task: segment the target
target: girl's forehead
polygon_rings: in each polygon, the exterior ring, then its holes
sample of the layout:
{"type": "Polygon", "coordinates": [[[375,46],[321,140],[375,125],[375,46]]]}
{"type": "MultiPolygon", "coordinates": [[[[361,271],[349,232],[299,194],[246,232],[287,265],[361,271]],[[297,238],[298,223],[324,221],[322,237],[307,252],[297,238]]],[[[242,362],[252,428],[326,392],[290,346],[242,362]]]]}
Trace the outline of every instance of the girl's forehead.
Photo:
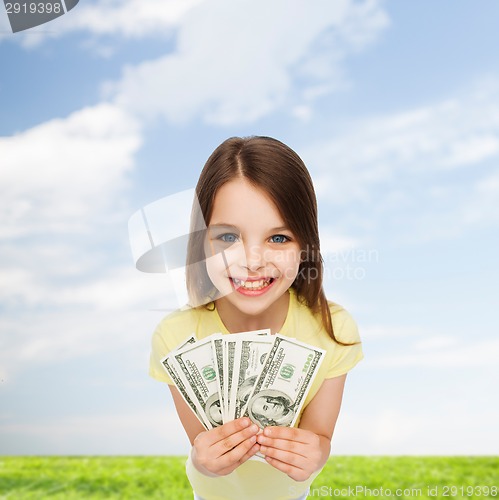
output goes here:
{"type": "Polygon", "coordinates": [[[267,193],[263,189],[253,185],[243,178],[239,178],[228,182],[221,187],[217,192],[215,196],[211,218],[208,225],[226,225],[239,227],[258,226],[260,227],[265,226],[269,228],[286,227],[287,225],[283,219],[276,205],[267,193]]]}

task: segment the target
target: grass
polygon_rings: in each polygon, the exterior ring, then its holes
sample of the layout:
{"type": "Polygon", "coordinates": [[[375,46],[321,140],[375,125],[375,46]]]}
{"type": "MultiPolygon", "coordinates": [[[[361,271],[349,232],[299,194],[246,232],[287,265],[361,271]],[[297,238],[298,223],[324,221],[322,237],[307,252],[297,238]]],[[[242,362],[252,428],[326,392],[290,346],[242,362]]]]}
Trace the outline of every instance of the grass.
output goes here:
{"type": "MultiPolygon", "coordinates": [[[[381,488],[388,490],[392,498],[447,498],[452,499],[493,498],[499,499],[499,493],[496,489],[495,495],[489,490],[494,486],[499,488],[499,457],[331,457],[326,467],[313,483],[310,498],[321,498],[320,493],[329,493],[321,497],[337,498],[340,496],[331,494],[329,488],[333,490],[344,490],[348,494],[348,487],[354,490],[359,487],[357,498],[391,497],[386,494],[381,497],[381,488]],[[486,488],[474,488],[488,486],[489,492],[485,494],[486,488]],[[436,492],[436,496],[429,495],[436,492]]],[[[343,496],[355,496],[351,494],[343,496]]]]}
{"type": "MultiPolygon", "coordinates": [[[[185,457],[0,457],[0,498],[11,499],[108,499],[192,499],[192,492],[184,472],[185,457]]],[[[351,496],[357,498],[441,498],[458,499],[485,498],[499,498],[499,493],[476,487],[498,487],[499,457],[331,457],[325,468],[313,483],[309,498],[343,498],[351,496]],[[458,489],[450,490],[451,485],[458,489]]]]}

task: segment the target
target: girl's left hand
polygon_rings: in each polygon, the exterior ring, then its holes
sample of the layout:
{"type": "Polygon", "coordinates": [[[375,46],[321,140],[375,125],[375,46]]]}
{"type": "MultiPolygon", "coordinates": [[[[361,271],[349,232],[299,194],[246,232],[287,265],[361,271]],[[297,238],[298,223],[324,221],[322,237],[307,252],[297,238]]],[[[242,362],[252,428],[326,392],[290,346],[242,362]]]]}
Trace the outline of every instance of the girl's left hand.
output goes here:
{"type": "Polygon", "coordinates": [[[320,436],[309,430],[289,427],[276,427],[270,426],[265,428],[263,432],[257,436],[257,441],[260,445],[260,451],[265,457],[266,461],[277,469],[283,472],[296,481],[304,481],[308,479],[310,475],[320,469],[325,463],[323,449],[320,436]]]}

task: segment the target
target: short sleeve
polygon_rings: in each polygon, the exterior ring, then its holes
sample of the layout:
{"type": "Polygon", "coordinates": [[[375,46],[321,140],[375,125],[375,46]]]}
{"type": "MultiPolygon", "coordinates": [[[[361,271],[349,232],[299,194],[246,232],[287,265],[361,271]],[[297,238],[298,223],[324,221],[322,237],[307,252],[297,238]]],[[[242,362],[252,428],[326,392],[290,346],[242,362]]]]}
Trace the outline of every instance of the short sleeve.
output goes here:
{"type": "Polygon", "coordinates": [[[150,357],[149,374],[151,377],[159,381],[164,382],[170,385],[174,385],[173,381],[166,371],[161,362],[162,359],[167,356],[172,349],[167,344],[161,322],[156,329],[152,337],[151,353],[150,357]]]}
{"type": "Polygon", "coordinates": [[[346,346],[336,343],[332,354],[327,373],[325,378],[331,378],[343,375],[352,369],[364,357],[357,325],[353,318],[344,308],[331,303],[330,307],[334,333],[337,340],[344,343],[353,344],[346,346]]]}

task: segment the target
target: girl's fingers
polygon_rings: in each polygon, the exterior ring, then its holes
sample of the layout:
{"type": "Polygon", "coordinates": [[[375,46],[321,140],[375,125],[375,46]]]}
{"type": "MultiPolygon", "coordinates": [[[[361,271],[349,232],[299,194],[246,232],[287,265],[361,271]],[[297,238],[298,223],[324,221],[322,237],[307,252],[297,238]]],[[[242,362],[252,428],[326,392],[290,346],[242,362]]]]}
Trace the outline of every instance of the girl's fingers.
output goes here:
{"type": "Polygon", "coordinates": [[[250,445],[246,441],[251,441],[251,447],[256,441],[256,435],[259,429],[255,424],[252,425],[230,435],[224,438],[211,446],[215,456],[221,456],[227,454],[232,450],[242,444],[250,445]]]}
{"type": "Polygon", "coordinates": [[[269,457],[265,457],[266,461],[275,468],[283,472],[296,481],[304,481],[310,477],[311,473],[303,469],[294,466],[287,463],[282,462],[277,459],[269,457]]]}
{"type": "Polygon", "coordinates": [[[258,444],[256,443],[251,444],[251,440],[246,441],[248,442],[243,443],[230,452],[224,459],[231,460],[231,464],[221,471],[226,475],[234,470],[240,465],[245,462],[259,451],[260,448],[258,444]],[[241,452],[245,453],[241,456],[240,454],[241,452]],[[245,452],[243,451],[248,450],[245,452]]]}
{"type": "Polygon", "coordinates": [[[221,426],[205,432],[199,434],[195,440],[195,442],[199,438],[203,440],[203,446],[209,447],[227,439],[234,434],[239,432],[249,427],[251,423],[249,418],[244,417],[236,420],[231,421],[221,426]]]}
{"type": "Polygon", "coordinates": [[[307,458],[307,446],[302,443],[289,440],[281,439],[276,439],[265,436],[261,434],[257,438],[258,443],[264,447],[271,448],[291,452],[294,454],[307,458]]]}
{"type": "Polygon", "coordinates": [[[204,470],[218,475],[231,472],[241,463],[247,459],[245,455],[252,454],[251,450],[253,446],[256,446],[256,451],[260,448],[256,441],[256,435],[259,430],[258,426],[254,425],[250,425],[251,421],[247,418],[242,418],[230,422],[214,429],[199,434],[193,442],[193,462],[198,469],[202,471],[204,470]]]}
{"type": "Polygon", "coordinates": [[[239,464],[241,464],[245,462],[254,455],[260,450],[260,447],[256,442],[247,452],[243,457],[239,459],[239,464]]]}
{"type": "Polygon", "coordinates": [[[309,431],[304,429],[289,427],[269,426],[264,429],[263,435],[267,437],[272,438],[282,439],[304,444],[310,444],[310,439],[313,439],[311,435],[314,434],[309,431]]]}
{"type": "Polygon", "coordinates": [[[278,461],[301,469],[306,467],[307,458],[301,455],[296,454],[292,452],[282,450],[265,446],[260,446],[260,450],[262,454],[269,458],[278,460],[278,461]]]}

